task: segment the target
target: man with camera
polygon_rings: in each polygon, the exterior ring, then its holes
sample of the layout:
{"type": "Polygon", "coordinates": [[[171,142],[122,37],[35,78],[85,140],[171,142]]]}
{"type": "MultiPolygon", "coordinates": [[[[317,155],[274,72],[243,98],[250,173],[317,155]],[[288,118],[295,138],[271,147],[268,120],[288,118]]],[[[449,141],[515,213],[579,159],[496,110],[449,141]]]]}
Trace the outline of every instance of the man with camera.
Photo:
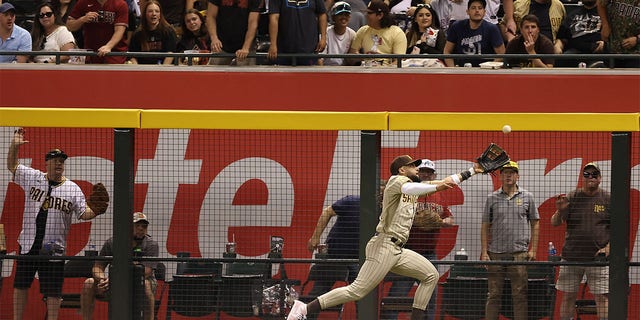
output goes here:
{"type": "MultiPolygon", "coordinates": [[[[556,210],[551,219],[552,226],[558,226],[566,222],[566,236],[561,256],[563,260],[573,262],[590,262],[604,260],[609,254],[610,224],[610,193],[599,188],[602,177],[600,167],[591,161],[582,168],[583,186],[566,195],[559,195],[556,199],[556,210]]],[[[560,319],[570,319],[574,313],[576,299],[583,276],[586,275],[590,290],[595,299],[598,319],[606,319],[608,315],[608,308],[609,270],[608,266],[588,266],[572,265],[570,266],[561,266],[557,282],[556,289],[563,291],[560,313],[560,319]]]]}

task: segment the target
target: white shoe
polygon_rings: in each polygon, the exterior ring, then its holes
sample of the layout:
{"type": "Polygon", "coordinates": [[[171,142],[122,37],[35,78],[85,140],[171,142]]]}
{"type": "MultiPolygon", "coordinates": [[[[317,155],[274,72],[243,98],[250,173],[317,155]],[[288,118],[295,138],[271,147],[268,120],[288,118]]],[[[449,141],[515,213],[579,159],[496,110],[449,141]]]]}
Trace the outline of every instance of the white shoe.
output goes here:
{"type": "Polygon", "coordinates": [[[287,320],[306,320],[307,310],[307,305],[304,303],[298,300],[296,300],[293,305],[289,314],[287,318],[287,320]]]}

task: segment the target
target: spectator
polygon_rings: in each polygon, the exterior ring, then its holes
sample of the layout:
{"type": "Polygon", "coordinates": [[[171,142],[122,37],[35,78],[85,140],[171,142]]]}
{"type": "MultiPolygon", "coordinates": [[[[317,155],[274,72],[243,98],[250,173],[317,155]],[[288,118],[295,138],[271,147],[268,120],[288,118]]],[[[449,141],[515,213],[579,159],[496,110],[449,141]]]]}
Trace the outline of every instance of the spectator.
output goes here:
{"type": "MultiPolygon", "coordinates": [[[[164,19],[159,2],[155,0],[147,0],[142,8],[141,23],[137,31],[133,34],[129,48],[130,52],[175,52],[177,43],[176,35],[172,26],[164,19]]],[[[172,64],[174,57],[133,57],[129,60],[134,64],[172,64]]]]}
{"type": "MultiPolygon", "coordinates": [[[[13,5],[9,3],[2,3],[0,6],[0,51],[32,51],[32,44],[31,37],[28,31],[15,24],[16,11],[13,5]]],[[[28,62],[28,56],[18,55],[0,55],[0,63],[6,63],[13,62],[24,63],[28,62]]]]}
{"type": "MultiPolygon", "coordinates": [[[[182,25],[182,21],[187,9],[193,9],[195,4],[196,0],[157,0],[160,6],[163,10],[165,19],[173,28],[179,38],[183,34],[182,25]]],[[[148,0],[140,0],[140,8],[145,7],[148,0]]],[[[144,11],[141,11],[141,15],[142,15],[144,11]]]]}
{"type": "MultiPolygon", "coordinates": [[[[516,25],[520,26],[522,19],[529,14],[533,14],[538,18],[540,33],[555,42],[558,31],[566,15],[566,11],[563,3],[559,0],[522,0],[514,2],[514,11],[513,15],[516,25]]],[[[516,33],[509,32],[501,25],[504,38],[507,42],[514,38],[521,30],[516,30],[516,33]]]]}
{"type": "MultiPolygon", "coordinates": [[[[503,40],[498,27],[483,20],[485,14],[486,0],[470,0],[468,3],[468,19],[457,21],[449,28],[447,36],[447,42],[444,49],[444,54],[464,54],[471,55],[494,54],[505,54],[505,49],[503,40]]],[[[466,58],[464,59],[445,59],[446,66],[451,67],[458,65],[463,65],[470,62],[473,66],[477,66],[484,60],[480,58],[466,58]]]]}
{"type": "MultiPolygon", "coordinates": [[[[416,226],[414,219],[414,225],[411,227],[409,239],[407,241],[406,248],[413,250],[431,261],[437,261],[436,248],[440,233],[440,228],[434,229],[426,229],[416,226]]],[[[445,204],[446,200],[444,195],[449,191],[444,191],[425,196],[419,198],[416,207],[416,213],[424,210],[428,210],[437,214],[443,219],[443,227],[450,227],[454,225],[454,220],[450,210],[445,204]]],[[[388,295],[394,297],[407,296],[416,281],[410,278],[406,278],[406,280],[394,281],[390,289],[388,295]]],[[[437,176],[435,165],[430,159],[422,159],[422,163],[418,167],[418,176],[422,182],[431,181],[435,181],[437,176]]],[[[435,320],[437,301],[437,289],[434,291],[428,304],[425,319],[431,320],[435,320]]],[[[393,311],[381,315],[381,319],[398,319],[398,312],[393,311]]]]}
{"type": "MultiPolygon", "coordinates": [[[[311,0],[307,1],[293,2],[286,0],[269,0],[269,31],[270,45],[268,53],[268,59],[274,61],[278,64],[289,65],[293,62],[290,58],[278,58],[278,54],[283,53],[291,54],[296,53],[310,54],[322,52],[326,45],[327,18],[325,6],[323,0],[311,0]]],[[[300,58],[295,60],[298,65],[313,65],[317,64],[316,59],[310,58],[300,58]]]]}
{"type": "MultiPolygon", "coordinates": [[[[550,39],[540,33],[538,25],[538,19],[535,15],[529,14],[524,17],[520,23],[521,34],[512,39],[508,44],[506,50],[506,54],[529,54],[533,55],[540,54],[554,54],[554,46],[550,39]]],[[[526,60],[513,58],[509,58],[504,61],[510,66],[518,65],[520,67],[529,67],[552,68],[555,61],[551,58],[534,58],[526,60]]]]}
{"type": "MultiPolygon", "coordinates": [[[[184,31],[182,36],[177,45],[177,52],[184,52],[190,50],[206,53],[211,51],[211,46],[210,39],[205,22],[205,19],[201,12],[195,9],[188,9],[183,20],[183,24],[182,28],[184,31]]],[[[200,65],[207,65],[210,59],[206,57],[193,58],[193,64],[200,65]]]]}
{"type": "MultiPolygon", "coordinates": [[[[407,39],[402,29],[397,26],[393,25],[393,19],[390,14],[388,6],[380,0],[373,0],[368,4],[367,19],[367,25],[359,29],[356,33],[356,37],[351,46],[350,53],[381,54],[405,54],[407,47],[407,39]]],[[[365,65],[369,64],[378,65],[393,65],[395,60],[385,58],[379,59],[365,59],[365,65]]]]}
{"type": "Polygon", "coordinates": [[[53,149],[44,155],[46,172],[41,171],[19,164],[18,159],[19,147],[29,142],[24,139],[25,130],[20,128],[15,131],[8,150],[7,159],[7,168],[11,172],[13,181],[25,191],[25,202],[22,229],[18,238],[20,255],[31,256],[48,256],[55,259],[50,261],[45,258],[41,260],[17,260],[15,277],[13,299],[14,319],[22,319],[27,302],[28,292],[37,271],[40,283],[40,292],[43,294],[47,310],[47,319],[54,320],[58,318],[58,312],[60,308],[64,263],[59,257],[65,255],[66,240],[72,221],[72,217],[82,220],[91,220],[99,214],[87,206],[84,195],[78,185],[64,176],[65,164],[68,155],[63,150],[53,149]]]}
{"type": "MultiPolygon", "coordinates": [[[[565,195],[561,195],[556,198],[556,210],[551,219],[552,226],[558,226],[566,222],[566,232],[564,245],[561,254],[563,260],[569,262],[592,262],[600,257],[606,258],[609,254],[610,224],[610,194],[599,187],[602,179],[601,170],[597,164],[590,162],[584,166],[582,175],[584,179],[581,187],[565,195]]],[[[582,278],[586,276],[590,290],[595,299],[598,319],[608,319],[609,266],[586,267],[579,265],[570,266],[560,266],[556,289],[563,291],[560,312],[560,320],[570,319],[574,314],[575,302],[582,278]]]]}
{"type": "MultiPolygon", "coordinates": [[[[501,188],[488,196],[486,202],[482,218],[481,239],[481,261],[526,261],[535,260],[538,241],[539,227],[539,213],[532,194],[526,190],[518,186],[519,172],[519,167],[516,162],[510,161],[500,171],[501,188]]],[[[485,319],[490,320],[498,320],[502,303],[502,293],[505,276],[511,280],[511,292],[513,303],[514,320],[528,320],[528,304],[527,299],[528,277],[526,265],[487,265],[488,291],[485,319]]]]}
{"type": "Polygon", "coordinates": [[[408,30],[406,35],[408,46],[406,54],[442,54],[446,43],[446,37],[444,33],[440,28],[439,18],[435,10],[428,4],[423,5],[418,5],[413,17],[410,29],[408,30]]]}
{"type": "MultiPolygon", "coordinates": [[[[45,2],[38,6],[36,11],[37,15],[31,32],[32,42],[32,48],[36,51],[68,51],[76,47],[74,38],[72,34],[61,21],[59,14],[56,13],[51,3],[45,2]]],[[[56,56],[32,56],[33,62],[48,63],[55,63],[56,56]]],[[[60,61],[64,63],[68,62],[70,56],[61,56],[60,61]]]]}
{"type": "MultiPolygon", "coordinates": [[[[110,296],[110,291],[109,280],[106,274],[106,269],[110,262],[104,261],[96,261],[92,269],[93,277],[85,280],[82,291],[81,298],[81,311],[83,320],[88,320],[92,319],[94,307],[94,302],[96,297],[109,300],[110,296]]],[[[147,215],[141,212],[137,212],[133,214],[133,235],[132,248],[134,257],[157,257],[159,254],[159,247],[157,242],[147,233],[149,222],[147,215]]],[[[157,284],[154,273],[157,263],[153,261],[133,262],[144,266],[145,303],[143,308],[145,320],[154,320],[155,291],[157,284]]],[[[113,237],[105,241],[99,253],[100,256],[113,256],[113,237]]]]}
{"type": "MultiPolygon", "coordinates": [[[[228,53],[235,54],[235,63],[241,65],[255,65],[255,58],[246,59],[249,53],[255,53],[256,49],[256,44],[255,39],[257,30],[260,11],[260,0],[243,0],[237,3],[233,1],[213,0],[209,0],[207,12],[207,26],[211,40],[211,48],[213,53],[228,53]]],[[[234,59],[230,57],[214,57],[211,64],[222,65],[229,65],[234,59]]]]}
{"type": "MultiPolygon", "coordinates": [[[[367,7],[364,1],[360,0],[348,0],[344,1],[326,0],[325,3],[326,10],[329,12],[336,2],[345,2],[350,5],[351,9],[351,13],[349,21],[348,27],[355,31],[356,31],[361,27],[366,24],[366,20],[365,15],[366,15],[367,7]]],[[[330,25],[336,22],[334,21],[329,21],[330,25]]]]}
{"type": "Polygon", "coordinates": [[[640,54],[640,20],[637,13],[640,8],[640,3],[636,0],[603,0],[598,2],[598,13],[602,20],[602,39],[607,46],[606,53],[621,54],[633,54],[635,59],[615,59],[615,67],[640,68],[640,60],[637,55],[640,54]]]}
{"type": "MultiPolygon", "coordinates": [[[[50,2],[53,4],[54,11],[58,17],[59,14],[62,23],[66,26],[68,19],[68,17],[71,12],[73,8],[76,4],[77,0],[54,0],[50,2]]],[[[73,32],[72,33],[74,37],[77,48],[83,48],[84,46],[83,41],[83,37],[82,28],[73,32]]]]}
{"type": "MultiPolygon", "coordinates": [[[[571,11],[568,17],[566,17],[561,25],[556,37],[554,54],[598,54],[603,53],[605,44],[602,40],[601,30],[602,22],[597,10],[596,0],[583,0],[581,6],[571,11]]],[[[562,59],[556,62],[556,66],[567,67],[576,67],[580,61],[574,60],[562,59]]]]}
{"type": "Polygon", "coordinates": [[[124,36],[128,23],[128,8],[124,0],[78,0],[67,20],[67,27],[71,33],[83,28],[83,38],[84,48],[97,52],[97,56],[92,56],[88,57],[89,63],[100,64],[122,64],[127,58],[123,56],[107,56],[107,54],[113,51],[118,52],[123,52],[127,51],[127,46],[124,40],[124,36]]]}
{"type": "MultiPolygon", "coordinates": [[[[356,35],[355,31],[348,26],[351,16],[351,6],[346,2],[340,1],[335,3],[331,10],[331,16],[334,24],[328,27],[327,32],[327,44],[322,53],[329,54],[347,54],[356,35]]],[[[338,66],[346,64],[343,58],[325,58],[320,60],[320,63],[327,66],[338,66]]]]}

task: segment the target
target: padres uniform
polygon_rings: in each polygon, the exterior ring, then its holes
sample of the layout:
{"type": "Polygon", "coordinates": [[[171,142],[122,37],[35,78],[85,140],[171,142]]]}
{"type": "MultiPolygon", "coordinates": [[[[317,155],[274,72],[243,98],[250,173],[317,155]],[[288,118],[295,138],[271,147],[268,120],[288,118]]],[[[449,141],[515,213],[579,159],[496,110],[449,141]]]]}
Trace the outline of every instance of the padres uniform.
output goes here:
{"type": "Polygon", "coordinates": [[[425,310],[432,293],[436,286],[439,275],[436,268],[423,256],[411,250],[403,248],[405,242],[407,241],[415,213],[415,208],[418,196],[402,193],[402,186],[406,183],[411,182],[410,178],[402,175],[394,175],[389,180],[384,191],[383,204],[383,211],[376,229],[376,234],[368,243],[366,247],[366,259],[355,281],[350,285],[335,289],[317,298],[322,309],[361,299],[379,284],[389,271],[402,275],[414,278],[420,283],[415,293],[413,308],[425,310]]]}
{"type": "Polygon", "coordinates": [[[25,206],[22,229],[18,239],[21,249],[21,254],[28,254],[33,245],[36,233],[36,217],[41,207],[48,207],[48,213],[44,238],[42,244],[48,244],[55,243],[55,247],[59,249],[54,254],[63,256],[66,243],[66,238],[72,222],[72,216],[78,218],[86,211],[86,201],[83,193],[77,184],[69,180],[65,180],[57,185],[51,186],[51,193],[47,196],[49,185],[46,174],[41,171],[19,164],[12,180],[22,187],[25,193],[25,206]]]}

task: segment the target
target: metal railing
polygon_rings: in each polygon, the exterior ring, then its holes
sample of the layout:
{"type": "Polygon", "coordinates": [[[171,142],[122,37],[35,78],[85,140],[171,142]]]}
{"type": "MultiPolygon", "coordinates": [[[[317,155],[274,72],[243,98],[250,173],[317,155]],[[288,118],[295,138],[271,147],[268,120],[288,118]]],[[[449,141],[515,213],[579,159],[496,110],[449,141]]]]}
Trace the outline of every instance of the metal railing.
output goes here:
{"type": "MultiPolygon", "coordinates": [[[[404,59],[476,59],[489,61],[495,59],[526,60],[535,58],[561,60],[592,61],[602,61],[606,63],[607,68],[616,69],[616,60],[635,61],[640,65],[640,54],[594,54],[590,55],[578,54],[489,54],[476,55],[456,54],[431,54],[427,55],[421,54],[321,54],[313,53],[309,54],[297,53],[291,54],[279,53],[278,58],[291,59],[291,66],[298,66],[301,59],[337,58],[358,60],[369,59],[381,60],[386,59],[392,59],[397,68],[403,68],[402,63],[404,59]]],[[[156,58],[160,60],[169,57],[174,58],[173,65],[180,65],[183,60],[190,66],[194,64],[194,58],[234,58],[236,54],[226,53],[178,53],[156,52],[111,52],[105,56],[119,56],[139,58],[156,58]]],[[[61,64],[61,56],[75,56],[94,57],[99,55],[95,52],[89,51],[27,51],[0,51],[0,56],[8,55],[37,56],[55,56],[54,64],[61,64]]],[[[268,59],[266,53],[249,53],[248,58],[256,58],[264,61],[268,59]]]]}

